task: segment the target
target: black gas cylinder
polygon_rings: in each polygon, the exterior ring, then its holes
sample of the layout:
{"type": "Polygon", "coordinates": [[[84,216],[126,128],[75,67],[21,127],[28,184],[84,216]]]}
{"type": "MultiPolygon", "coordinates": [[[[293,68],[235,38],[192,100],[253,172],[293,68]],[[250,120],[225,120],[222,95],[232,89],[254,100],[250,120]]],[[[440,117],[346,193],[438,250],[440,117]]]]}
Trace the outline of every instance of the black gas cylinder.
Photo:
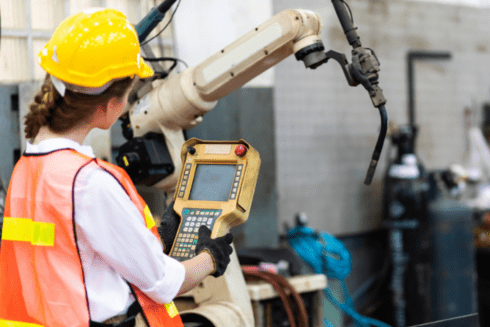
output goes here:
{"type": "Polygon", "coordinates": [[[477,306],[475,260],[475,250],[473,244],[473,216],[471,208],[463,202],[440,195],[429,203],[429,228],[427,234],[431,249],[431,260],[430,291],[432,312],[430,318],[434,321],[471,314],[477,312],[477,306]]]}

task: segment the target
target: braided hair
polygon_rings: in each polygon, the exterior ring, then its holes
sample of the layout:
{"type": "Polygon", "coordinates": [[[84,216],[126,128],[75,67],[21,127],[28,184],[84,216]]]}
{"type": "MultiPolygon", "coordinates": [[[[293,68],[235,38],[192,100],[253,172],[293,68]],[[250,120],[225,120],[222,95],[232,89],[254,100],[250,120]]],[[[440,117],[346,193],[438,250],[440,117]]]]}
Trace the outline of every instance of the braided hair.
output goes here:
{"type": "Polygon", "coordinates": [[[67,89],[65,95],[61,96],[54,86],[49,74],[46,74],[44,81],[38,93],[34,96],[34,100],[29,106],[29,111],[25,118],[25,133],[27,139],[35,138],[41,126],[47,126],[52,132],[59,133],[65,132],[77,127],[81,123],[89,119],[96,112],[98,105],[105,105],[112,98],[122,98],[132,83],[132,78],[128,77],[114,82],[109,88],[99,95],[92,95],[74,92],[67,89]]]}

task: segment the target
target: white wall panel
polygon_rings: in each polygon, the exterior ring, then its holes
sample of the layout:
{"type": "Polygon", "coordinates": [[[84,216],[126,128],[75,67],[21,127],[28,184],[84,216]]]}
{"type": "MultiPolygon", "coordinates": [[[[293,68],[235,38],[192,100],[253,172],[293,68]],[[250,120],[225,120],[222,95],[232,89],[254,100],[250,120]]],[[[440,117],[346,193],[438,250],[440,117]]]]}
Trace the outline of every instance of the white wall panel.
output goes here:
{"type": "Polygon", "coordinates": [[[126,0],[106,0],[106,7],[118,10],[125,14],[132,23],[133,23],[138,20],[137,12],[131,11],[128,5],[128,1],[126,0]]]}
{"type": "Polygon", "coordinates": [[[31,24],[31,28],[34,30],[44,30],[53,31],[61,22],[65,17],[64,0],[30,0],[31,24]]]}
{"type": "Polygon", "coordinates": [[[417,1],[423,3],[436,2],[448,5],[462,5],[478,7],[490,7],[490,4],[488,0],[409,0],[412,1],[417,1]]]}
{"type": "Polygon", "coordinates": [[[25,1],[21,0],[0,0],[1,18],[2,29],[22,29],[26,28],[27,24],[25,19],[26,15],[25,1]]]}
{"type": "Polygon", "coordinates": [[[34,71],[34,79],[37,80],[43,80],[46,74],[46,73],[42,68],[37,62],[37,57],[48,41],[47,39],[34,39],[33,42],[33,56],[35,60],[34,71]]]}
{"type": "Polygon", "coordinates": [[[69,5],[70,8],[69,9],[70,15],[75,14],[84,10],[88,8],[93,7],[92,0],[70,0],[69,5]]]}
{"type": "Polygon", "coordinates": [[[107,8],[111,8],[119,10],[124,13],[127,14],[128,12],[127,0],[105,0],[106,6],[107,8]]]}
{"type": "Polygon", "coordinates": [[[129,20],[132,24],[137,24],[140,20],[142,16],[142,12],[140,9],[140,1],[138,0],[127,0],[127,16],[129,20]]]}
{"type": "Polygon", "coordinates": [[[29,79],[30,74],[29,60],[27,49],[27,41],[23,38],[2,37],[0,51],[0,81],[6,83],[12,83],[21,80],[29,79]]]}

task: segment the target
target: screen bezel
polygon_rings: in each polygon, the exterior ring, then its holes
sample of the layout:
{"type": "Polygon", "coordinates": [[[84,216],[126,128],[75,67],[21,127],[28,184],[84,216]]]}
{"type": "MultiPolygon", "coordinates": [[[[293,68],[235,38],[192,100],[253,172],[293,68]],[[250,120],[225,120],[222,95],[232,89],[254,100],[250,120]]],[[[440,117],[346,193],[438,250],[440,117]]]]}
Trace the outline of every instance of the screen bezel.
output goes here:
{"type": "Polygon", "coordinates": [[[187,201],[199,202],[218,203],[225,203],[229,201],[234,201],[237,199],[231,199],[230,197],[234,186],[235,178],[237,170],[238,163],[234,162],[195,162],[193,165],[191,178],[188,182],[188,186],[189,190],[186,197],[187,201]],[[231,176],[229,186],[227,190],[226,200],[215,200],[203,198],[192,198],[193,191],[195,190],[194,187],[196,184],[196,178],[199,178],[199,171],[200,167],[203,168],[207,166],[233,166],[233,173],[229,176],[231,176]]]}

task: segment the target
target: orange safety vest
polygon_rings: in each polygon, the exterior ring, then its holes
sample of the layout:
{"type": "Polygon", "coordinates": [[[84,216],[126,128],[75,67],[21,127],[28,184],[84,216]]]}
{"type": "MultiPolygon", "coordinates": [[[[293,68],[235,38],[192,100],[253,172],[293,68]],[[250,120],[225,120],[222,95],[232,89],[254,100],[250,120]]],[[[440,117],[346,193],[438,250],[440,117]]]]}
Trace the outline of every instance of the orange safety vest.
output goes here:
{"type": "MultiPolygon", "coordinates": [[[[74,182],[79,170],[88,165],[97,165],[111,174],[118,180],[140,212],[145,224],[159,238],[153,218],[148,207],[137,192],[131,180],[124,170],[109,163],[86,156],[71,149],[63,149],[44,154],[23,156],[15,166],[7,194],[2,237],[0,249],[0,326],[13,327],[88,327],[90,323],[90,316],[81,260],[79,255],[74,220],[74,182]]],[[[130,285],[143,310],[144,317],[150,327],[184,327],[174,303],[162,305],[154,302],[134,285],[130,285]]]]}

